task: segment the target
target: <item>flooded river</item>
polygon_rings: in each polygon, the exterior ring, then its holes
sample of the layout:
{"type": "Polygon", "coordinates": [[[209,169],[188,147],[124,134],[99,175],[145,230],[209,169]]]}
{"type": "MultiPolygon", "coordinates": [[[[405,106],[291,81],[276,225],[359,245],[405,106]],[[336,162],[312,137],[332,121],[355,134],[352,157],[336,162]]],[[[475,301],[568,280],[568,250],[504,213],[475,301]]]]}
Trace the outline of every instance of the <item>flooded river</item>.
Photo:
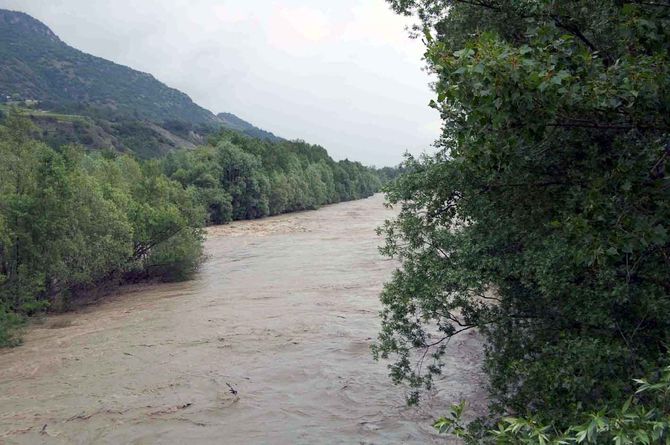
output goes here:
{"type": "Polygon", "coordinates": [[[450,343],[449,365],[437,388],[418,409],[405,406],[405,390],[390,383],[385,364],[372,361],[369,348],[378,331],[379,291],[397,264],[378,255],[379,240],[373,229],[395,213],[383,207],[383,198],[379,195],[368,199],[329,206],[319,210],[211,228],[205,245],[208,257],[196,279],[185,283],[145,286],[72,313],[50,317],[28,329],[21,347],[0,352],[0,443],[109,444],[189,443],[244,444],[406,444],[445,443],[445,438],[435,436],[429,424],[455,400],[481,395],[481,378],[478,373],[478,340],[476,335],[466,335],[450,343]]]}

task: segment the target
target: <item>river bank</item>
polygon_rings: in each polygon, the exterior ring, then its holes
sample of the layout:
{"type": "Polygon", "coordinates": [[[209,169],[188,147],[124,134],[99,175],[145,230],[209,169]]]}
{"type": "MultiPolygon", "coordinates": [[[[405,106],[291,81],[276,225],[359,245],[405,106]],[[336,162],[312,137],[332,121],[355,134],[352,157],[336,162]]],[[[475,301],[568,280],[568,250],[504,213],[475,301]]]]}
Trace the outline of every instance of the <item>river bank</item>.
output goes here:
{"type": "Polygon", "coordinates": [[[379,256],[374,228],[395,213],[383,207],[382,195],[325,207],[317,211],[285,215],[208,229],[206,246],[207,260],[194,280],[182,283],[144,286],[102,304],[49,318],[44,325],[30,327],[23,346],[0,353],[0,440],[13,443],[197,443],[445,443],[431,431],[430,422],[456,400],[468,397],[483,401],[482,378],[478,371],[480,343],[475,334],[452,341],[445,375],[419,408],[407,408],[402,389],[391,384],[384,364],[372,361],[369,349],[378,329],[379,291],[396,264],[379,256]]]}

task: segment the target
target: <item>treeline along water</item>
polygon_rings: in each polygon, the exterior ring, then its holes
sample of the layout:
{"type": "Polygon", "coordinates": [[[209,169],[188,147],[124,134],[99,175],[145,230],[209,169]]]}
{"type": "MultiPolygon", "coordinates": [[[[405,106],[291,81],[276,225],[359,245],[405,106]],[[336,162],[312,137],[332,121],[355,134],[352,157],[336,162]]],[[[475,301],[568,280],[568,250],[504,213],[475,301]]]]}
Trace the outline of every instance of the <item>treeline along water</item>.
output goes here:
{"type": "Polygon", "coordinates": [[[151,444],[442,444],[454,442],[436,435],[431,425],[436,413],[445,412],[451,402],[467,396],[474,411],[483,407],[481,374],[477,371],[481,345],[476,334],[465,334],[449,343],[449,360],[442,377],[420,407],[407,407],[404,392],[386,377],[387,368],[370,357],[370,344],[378,331],[379,291],[398,263],[381,258],[374,229],[397,212],[384,206],[381,194],[369,198],[324,207],[316,211],[294,213],[258,220],[237,222],[207,229],[205,248],[207,259],[191,281],[142,286],[128,294],[32,324],[21,347],[0,350],[0,441],[16,444],[151,444]]]}
{"type": "Polygon", "coordinates": [[[190,151],[182,150],[161,159],[144,161],[109,151],[87,152],[72,146],[53,149],[31,138],[30,123],[10,114],[0,128],[0,346],[17,342],[12,329],[26,317],[50,307],[64,307],[74,298],[103,282],[145,279],[180,280],[189,277],[196,270],[202,255],[202,227],[207,224],[219,224],[238,219],[250,219],[292,211],[318,208],[322,205],[370,196],[380,188],[380,173],[356,162],[332,160],[325,149],[299,141],[275,143],[253,139],[231,132],[223,132],[211,138],[209,145],[190,151]]]}

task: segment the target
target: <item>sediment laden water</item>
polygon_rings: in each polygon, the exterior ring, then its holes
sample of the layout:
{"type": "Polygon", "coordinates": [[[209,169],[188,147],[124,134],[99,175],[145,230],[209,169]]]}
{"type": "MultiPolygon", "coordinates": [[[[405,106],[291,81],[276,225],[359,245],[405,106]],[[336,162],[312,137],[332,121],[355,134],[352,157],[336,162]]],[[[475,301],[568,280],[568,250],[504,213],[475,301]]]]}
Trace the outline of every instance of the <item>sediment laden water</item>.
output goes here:
{"type": "Polygon", "coordinates": [[[381,242],[373,230],[394,212],[384,208],[380,194],[369,199],[329,206],[320,210],[210,228],[206,242],[207,260],[194,281],[176,284],[145,286],[76,312],[52,317],[29,328],[23,346],[0,352],[0,443],[109,443],[342,444],[445,443],[445,439],[436,436],[429,424],[453,402],[465,397],[481,400],[481,377],[478,372],[479,340],[474,333],[451,341],[444,377],[419,408],[407,408],[404,390],[391,384],[384,364],[372,361],[369,348],[378,330],[379,291],[397,264],[380,256],[377,247],[381,242]]]}

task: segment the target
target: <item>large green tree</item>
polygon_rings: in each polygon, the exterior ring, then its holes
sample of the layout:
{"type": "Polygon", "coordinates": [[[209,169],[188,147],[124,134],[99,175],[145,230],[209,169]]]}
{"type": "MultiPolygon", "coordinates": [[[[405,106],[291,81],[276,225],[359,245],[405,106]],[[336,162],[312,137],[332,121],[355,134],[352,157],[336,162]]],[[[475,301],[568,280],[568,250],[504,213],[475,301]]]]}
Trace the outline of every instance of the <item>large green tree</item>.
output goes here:
{"type": "Polygon", "coordinates": [[[415,32],[427,43],[426,62],[437,78],[434,106],[445,121],[437,155],[406,161],[406,172],[389,191],[389,200],[402,208],[399,218],[386,224],[386,254],[400,258],[403,264],[383,291],[383,326],[374,352],[381,357],[396,357],[390,368],[393,378],[419,388],[440,372],[448,339],[465,330],[477,329],[484,334],[485,370],[488,376],[493,416],[511,412],[564,426],[579,419],[584,410],[620,405],[631,387],[633,378],[661,367],[670,342],[670,186],[667,167],[670,154],[670,5],[667,1],[437,0],[388,0],[397,12],[419,17],[415,32]]]}
{"type": "Polygon", "coordinates": [[[166,177],[157,162],[140,163],[130,157],[104,153],[87,154],[75,147],[66,146],[57,151],[32,139],[30,123],[16,115],[10,115],[0,127],[0,346],[16,341],[11,329],[25,316],[30,316],[48,307],[62,309],[79,294],[105,281],[134,279],[150,277],[171,280],[184,279],[194,272],[201,258],[202,242],[201,227],[205,220],[203,208],[195,197],[195,190],[166,177]]]}

